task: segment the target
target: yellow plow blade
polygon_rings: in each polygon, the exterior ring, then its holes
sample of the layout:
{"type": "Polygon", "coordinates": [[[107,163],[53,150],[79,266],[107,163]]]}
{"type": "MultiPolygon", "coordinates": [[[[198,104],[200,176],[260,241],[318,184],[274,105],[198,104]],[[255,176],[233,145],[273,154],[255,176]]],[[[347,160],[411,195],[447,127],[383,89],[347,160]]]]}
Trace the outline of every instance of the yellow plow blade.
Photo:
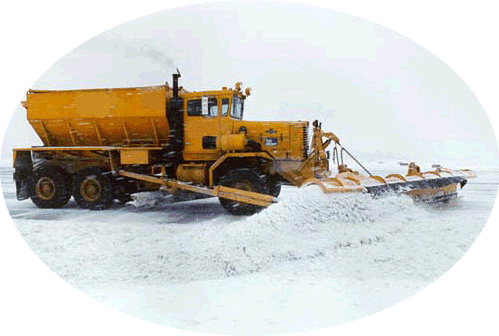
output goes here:
{"type": "Polygon", "coordinates": [[[314,178],[308,179],[304,182],[302,186],[315,185],[319,186],[324,193],[334,193],[353,192],[357,192],[368,191],[364,187],[358,184],[353,184],[347,181],[342,181],[334,176],[330,178],[320,179],[314,178]]]}
{"type": "Polygon", "coordinates": [[[457,188],[460,184],[461,188],[467,183],[467,179],[476,177],[476,174],[470,170],[453,170],[441,168],[434,171],[412,173],[404,176],[399,174],[390,174],[384,177],[374,175],[368,176],[363,176],[356,172],[343,172],[339,173],[334,177],[320,179],[316,178],[307,179],[301,186],[314,185],[319,186],[324,193],[366,192],[376,196],[382,196],[389,192],[404,193],[410,196],[416,200],[420,200],[433,202],[446,200],[457,195],[457,188]]]}

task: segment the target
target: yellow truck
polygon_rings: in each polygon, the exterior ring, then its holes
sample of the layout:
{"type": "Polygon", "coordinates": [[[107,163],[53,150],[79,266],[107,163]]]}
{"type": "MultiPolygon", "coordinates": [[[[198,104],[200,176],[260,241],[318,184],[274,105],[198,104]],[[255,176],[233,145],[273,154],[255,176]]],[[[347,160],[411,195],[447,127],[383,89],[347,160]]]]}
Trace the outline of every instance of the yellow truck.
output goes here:
{"type": "Polygon", "coordinates": [[[26,109],[28,121],[43,142],[43,146],[13,149],[17,198],[21,200],[29,198],[40,208],[59,208],[65,206],[72,197],[83,208],[98,210],[109,208],[115,200],[128,202],[132,193],[161,190],[174,194],[183,193],[219,197],[221,205],[230,213],[237,215],[251,215],[276,201],[282,184],[297,186],[316,184],[325,192],[369,192],[376,196],[387,191],[407,192],[417,198],[427,195],[432,199],[447,199],[455,195],[457,186],[464,186],[467,178],[473,177],[471,172],[441,169],[423,174],[413,166],[406,176],[395,174],[384,177],[371,175],[364,176],[345,166],[342,153],[348,153],[334,133],[322,131],[319,121],[313,121],[312,136],[309,140],[309,121],[278,122],[274,121],[243,121],[245,99],[250,95],[250,88],[242,90],[240,82],[233,88],[224,87],[220,90],[191,92],[179,86],[180,72],[173,74],[173,85],[127,88],[70,90],[29,90],[23,105],[26,109]],[[329,154],[325,149],[331,144],[335,144],[334,153],[339,164],[336,177],[330,177],[329,154]]]}

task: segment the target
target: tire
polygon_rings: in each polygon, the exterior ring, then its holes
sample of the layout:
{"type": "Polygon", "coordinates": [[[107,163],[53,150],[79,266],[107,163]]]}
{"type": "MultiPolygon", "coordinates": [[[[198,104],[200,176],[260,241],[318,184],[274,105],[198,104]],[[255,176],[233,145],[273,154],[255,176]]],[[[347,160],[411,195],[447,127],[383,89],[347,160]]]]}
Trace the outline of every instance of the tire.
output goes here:
{"type": "Polygon", "coordinates": [[[281,191],[281,182],[279,181],[278,180],[277,176],[273,175],[274,176],[268,176],[267,181],[267,187],[270,195],[277,198],[279,195],[281,191]]]}
{"type": "MultiPolygon", "coordinates": [[[[220,183],[223,186],[249,191],[266,194],[269,194],[267,186],[266,180],[263,178],[256,172],[250,169],[236,169],[231,171],[230,171],[221,178],[220,183]]],[[[219,198],[221,205],[231,214],[240,216],[243,215],[252,215],[266,208],[251,204],[243,203],[223,198],[219,198]]]]}
{"type": "Polygon", "coordinates": [[[121,196],[117,198],[117,199],[121,205],[124,205],[128,203],[129,202],[133,201],[133,198],[129,195],[123,195],[125,196],[121,196]]]}
{"type": "Polygon", "coordinates": [[[126,180],[115,180],[113,184],[114,190],[113,194],[114,194],[115,199],[117,199],[121,205],[124,205],[129,202],[134,200],[131,196],[132,193],[136,191],[135,185],[132,183],[126,180]]]}
{"type": "Polygon", "coordinates": [[[51,166],[44,164],[46,165],[40,165],[33,170],[33,182],[31,196],[32,201],[38,208],[60,208],[66,205],[71,197],[71,179],[69,174],[62,168],[55,166],[51,166]]]}
{"type": "Polygon", "coordinates": [[[114,198],[112,184],[113,186],[112,179],[109,172],[105,172],[103,169],[95,167],[89,167],[83,169],[77,173],[74,181],[73,196],[78,205],[83,208],[93,210],[103,210],[108,208],[112,205],[114,198]]]}

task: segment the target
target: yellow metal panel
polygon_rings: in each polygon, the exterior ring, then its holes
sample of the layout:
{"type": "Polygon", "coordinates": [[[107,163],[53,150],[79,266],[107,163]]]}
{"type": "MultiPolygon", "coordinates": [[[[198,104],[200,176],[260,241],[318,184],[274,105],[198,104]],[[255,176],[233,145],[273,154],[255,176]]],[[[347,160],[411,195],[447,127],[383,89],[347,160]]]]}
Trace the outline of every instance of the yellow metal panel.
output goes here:
{"type": "Polygon", "coordinates": [[[225,154],[219,158],[218,159],[217,161],[210,166],[208,174],[209,174],[209,187],[213,186],[213,173],[218,166],[224,162],[227,158],[234,157],[241,158],[246,157],[244,158],[251,157],[263,157],[267,159],[272,160],[273,158],[266,153],[260,153],[258,152],[254,153],[248,152],[250,153],[229,153],[225,154]]]}
{"type": "Polygon", "coordinates": [[[189,94],[184,96],[184,146],[183,155],[185,160],[216,160],[220,154],[220,135],[221,137],[220,126],[221,119],[220,115],[221,97],[219,96],[220,92],[205,91],[189,94]],[[187,110],[188,102],[194,99],[201,99],[202,97],[215,98],[217,99],[217,116],[189,116],[187,110]],[[203,148],[203,137],[215,137],[215,148],[203,148]]]}
{"type": "Polygon", "coordinates": [[[390,174],[385,177],[386,180],[394,178],[402,181],[405,182],[407,181],[405,177],[399,174],[390,174]]]}
{"type": "Polygon", "coordinates": [[[242,150],[245,148],[246,142],[246,138],[244,134],[242,133],[238,133],[240,134],[232,134],[222,135],[220,141],[220,147],[222,151],[238,150],[242,150]]]}
{"type": "Polygon", "coordinates": [[[220,197],[230,199],[235,201],[247,203],[256,205],[261,206],[268,206],[272,204],[274,200],[273,196],[258,193],[236,189],[223,186],[220,186],[215,189],[217,191],[216,195],[220,197]]]}
{"type": "Polygon", "coordinates": [[[289,182],[295,186],[300,186],[304,184],[306,180],[314,177],[314,171],[313,162],[305,161],[305,165],[303,164],[304,162],[298,160],[294,161],[288,160],[275,160],[274,163],[275,171],[289,182]]]}
{"type": "Polygon", "coordinates": [[[369,177],[371,177],[371,178],[376,180],[384,184],[386,184],[386,180],[380,176],[377,176],[373,175],[369,177]]]}
{"type": "Polygon", "coordinates": [[[246,135],[249,140],[254,140],[262,145],[262,149],[267,151],[278,159],[297,160],[303,160],[304,127],[306,127],[306,122],[254,121],[231,121],[234,123],[232,133],[238,133],[239,129],[244,126],[247,130],[246,135]]]}
{"type": "Polygon", "coordinates": [[[149,164],[149,150],[147,149],[134,149],[126,148],[128,149],[124,149],[120,150],[120,159],[122,164],[149,164]]]}
{"type": "Polygon", "coordinates": [[[28,91],[26,105],[28,119],[35,131],[43,140],[45,145],[60,146],[82,145],[91,146],[101,145],[108,146],[130,144],[138,145],[145,144],[165,145],[168,141],[169,129],[166,117],[166,105],[171,93],[166,86],[153,86],[151,87],[83,90],[45,91],[28,91]]]}
{"type": "Polygon", "coordinates": [[[192,182],[202,184],[206,184],[206,177],[207,173],[206,164],[182,164],[177,167],[177,179],[181,181],[192,182]]]}
{"type": "Polygon", "coordinates": [[[427,199],[435,196],[446,195],[454,193],[457,191],[457,184],[452,184],[447,186],[438,188],[431,188],[414,190],[407,192],[412,198],[417,199],[427,199]]]}
{"type": "MultiPolygon", "coordinates": [[[[120,150],[127,149],[122,147],[106,146],[79,146],[57,147],[47,147],[42,146],[38,147],[17,148],[13,150],[20,151],[32,151],[36,152],[51,151],[103,151],[120,150]]],[[[133,147],[132,149],[157,150],[161,150],[163,147],[133,147]]]]}

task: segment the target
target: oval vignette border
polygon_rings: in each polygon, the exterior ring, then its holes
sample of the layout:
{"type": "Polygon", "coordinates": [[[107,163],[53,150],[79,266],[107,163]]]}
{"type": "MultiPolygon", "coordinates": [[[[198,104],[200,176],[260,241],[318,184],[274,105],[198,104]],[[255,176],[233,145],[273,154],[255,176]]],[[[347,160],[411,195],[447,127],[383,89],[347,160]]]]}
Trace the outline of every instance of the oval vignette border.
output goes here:
{"type": "MultiPolygon", "coordinates": [[[[81,335],[118,332],[122,335],[131,335],[139,332],[148,334],[189,335],[193,333],[164,328],[125,316],[94,302],[77,292],[48,270],[26,247],[13,225],[5,225],[10,220],[4,204],[2,204],[2,246],[4,321],[2,328],[10,334],[16,331],[31,333],[50,330],[54,335],[61,335],[68,331],[81,335]]],[[[497,248],[493,248],[493,237],[497,237],[497,212],[495,208],[485,230],[467,255],[450,271],[423,292],[391,309],[362,320],[338,327],[334,330],[356,334],[364,332],[371,333],[375,330],[384,330],[384,334],[398,334],[401,329],[411,334],[420,334],[428,331],[437,332],[442,331],[464,333],[467,326],[486,331],[495,327],[489,303],[494,303],[493,274],[487,266],[494,265],[497,248]]],[[[15,52],[32,52],[32,58],[39,54],[25,46],[30,43],[29,31],[37,29],[37,25],[43,22],[37,19],[31,22],[25,17],[44,16],[49,20],[56,20],[57,14],[78,13],[78,6],[73,10],[58,3],[44,7],[35,6],[33,1],[23,2],[25,8],[10,8],[10,17],[4,27],[15,39],[5,60],[4,82],[15,76],[21,78],[22,84],[17,80],[2,100],[4,105],[2,123],[4,130],[10,117],[6,111],[13,111],[27,86],[67,51],[102,31],[120,23],[160,10],[191,3],[186,1],[175,0],[167,3],[161,2],[144,7],[138,5],[124,9],[118,8],[122,3],[105,4],[87,2],[88,5],[97,9],[103,14],[86,21],[88,26],[73,27],[63,34],[63,38],[47,38],[44,42],[46,49],[40,52],[40,56],[49,53],[44,59],[27,66],[16,59],[15,52]],[[79,29],[78,35],[84,39],[72,45],[73,29],[79,29]],[[25,15],[29,8],[35,8],[37,13],[25,15]],[[18,26],[23,26],[19,35],[15,32],[18,26]],[[93,31],[92,27],[106,27],[97,31],[93,31]]],[[[362,5],[368,6],[368,1],[361,1],[355,5],[347,5],[334,8],[380,23],[414,39],[418,31],[434,43],[442,44],[451,59],[458,56],[453,54],[455,40],[449,43],[445,35],[424,27],[424,19],[409,21],[401,20],[394,26],[382,20],[391,16],[407,17],[413,8],[401,6],[392,6],[395,2],[377,2],[377,8],[363,9],[362,5]],[[417,27],[412,22],[419,22],[417,27]]],[[[445,0],[435,10],[431,1],[419,2],[418,6],[443,12],[445,8],[453,9],[450,15],[442,17],[441,27],[456,27],[461,23],[456,17],[470,17],[466,22],[471,34],[490,36],[491,44],[494,29],[482,31],[479,24],[484,18],[479,15],[468,15],[469,8],[454,8],[457,3],[445,0]]],[[[493,51],[487,47],[482,51],[468,50],[468,57],[463,57],[466,69],[471,69],[471,79],[474,74],[489,73],[494,65],[481,60],[480,53],[493,51]]],[[[467,82],[486,108],[497,130],[497,112],[491,113],[498,103],[491,101],[492,95],[482,94],[478,87],[492,91],[492,74],[486,82],[475,83],[467,82]]],[[[446,55],[440,55],[420,40],[415,40],[444,60],[446,55]]],[[[332,7],[326,2],[304,1],[310,4],[332,7]]],[[[329,329],[311,333],[315,335],[328,335],[329,329]]]]}

